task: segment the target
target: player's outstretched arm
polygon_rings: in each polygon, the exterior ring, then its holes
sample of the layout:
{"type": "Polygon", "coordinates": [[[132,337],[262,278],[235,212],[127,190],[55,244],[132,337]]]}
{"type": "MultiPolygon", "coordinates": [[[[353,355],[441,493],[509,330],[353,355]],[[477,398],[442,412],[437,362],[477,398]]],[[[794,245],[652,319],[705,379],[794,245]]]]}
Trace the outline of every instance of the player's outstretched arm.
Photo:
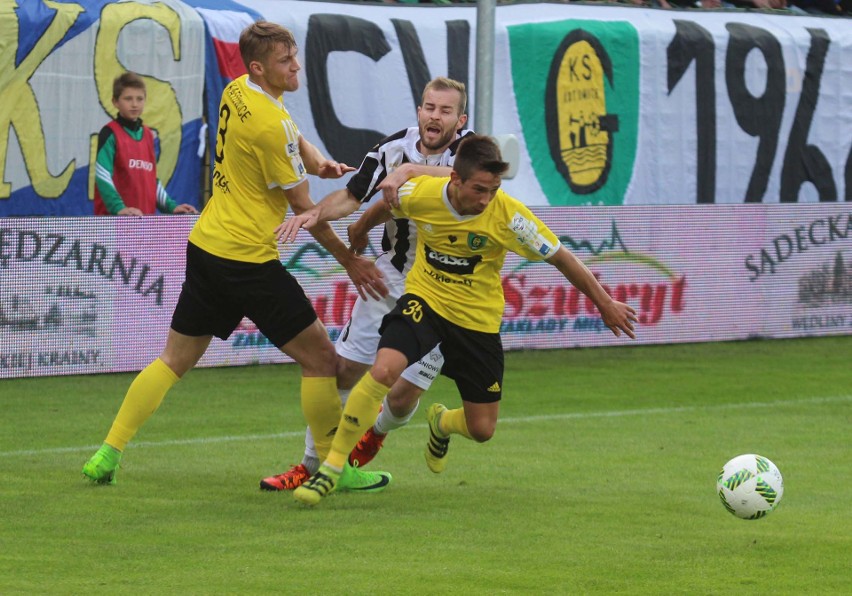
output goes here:
{"type": "MultiPolygon", "coordinates": [[[[366,300],[368,295],[377,300],[388,295],[388,290],[383,280],[383,275],[372,260],[361,257],[351,252],[327,222],[318,222],[309,231],[312,235],[346,270],[362,299],[366,300]]],[[[290,205],[297,217],[310,210],[315,206],[309,195],[309,185],[307,181],[284,191],[290,205]]],[[[275,235],[280,239],[283,234],[282,226],[277,226],[275,235]]]]}
{"type": "Polygon", "coordinates": [[[387,175],[375,188],[383,192],[383,199],[389,208],[394,208],[399,206],[398,190],[406,182],[412,178],[425,175],[437,177],[448,177],[453,168],[447,166],[431,166],[409,162],[399,166],[392,172],[387,175]]]}
{"type": "Polygon", "coordinates": [[[638,319],[634,308],[624,303],[613,300],[606,292],[588,268],[572,253],[562,245],[554,256],[548,259],[549,263],[556,267],[570,283],[576,287],[593,302],[600,312],[604,323],[618,338],[623,332],[631,338],[636,339],[634,326],[638,319]]]}
{"type": "Polygon", "coordinates": [[[300,153],[307,172],[322,178],[339,178],[345,174],[354,171],[356,168],[347,165],[324,157],[319,149],[300,135],[299,139],[300,153]]]}
{"type": "Polygon", "coordinates": [[[276,228],[276,237],[278,241],[289,242],[295,241],[299,229],[310,230],[319,223],[340,219],[356,211],[361,203],[346,188],[331,192],[317,204],[301,213],[295,214],[287,219],[276,228]]]}
{"type": "Polygon", "coordinates": [[[377,202],[371,206],[361,215],[357,221],[349,225],[347,229],[350,246],[351,251],[357,254],[363,253],[369,243],[368,234],[373,228],[386,222],[391,219],[391,213],[384,202],[377,202]]]}

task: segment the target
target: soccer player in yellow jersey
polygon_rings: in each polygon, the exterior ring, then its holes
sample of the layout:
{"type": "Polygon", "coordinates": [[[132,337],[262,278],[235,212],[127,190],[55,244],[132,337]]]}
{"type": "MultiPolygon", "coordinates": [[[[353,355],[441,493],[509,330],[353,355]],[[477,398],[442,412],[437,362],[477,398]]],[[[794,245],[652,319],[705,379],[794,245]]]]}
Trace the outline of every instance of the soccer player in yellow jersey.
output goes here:
{"type": "MultiPolygon", "coordinates": [[[[318,222],[339,219],[353,212],[381,191],[384,196],[396,197],[400,186],[411,178],[422,175],[449,176],[459,142],[473,130],[465,129],[467,93],[464,83],[444,77],[437,77],[426,84],[417,111],[417,125],[396,132],[379,141],[365,156],[360,166],[342,189],[333,192],[309,210],[289,218],[278,229],[284,242],[293,239],[301,227],[312,228],[318,222]]],[[[344,404],[352,388],[373,364],[380,339],[379,328],[382,318],[395,306],[397,298],[404,293],[405,278],[413,263],[416,245],[416,227],[404,219],[386,221],[382,244],[383,253],[375,260],[390,293],[382,300],[357,298],[349,319],[335,344],[338,356],[337,387],[344,404]]],[[[443,357],[438,347],[404,371],[383,402],[383,408],[373,427],[369,428],[349,456],[349,462],[363,467],[370,462],[382,446],[388,432],[406,425],[415,414],[421,394],[429,388],[443,365],[443,357]]],[[[301,462],[284,472],[262,479],[260,485],[263,490],[294,490],[318,470],[322,461],[317,457],[311,433],[306,431],[304,455],[301,462]]],[[[382,201],[365,211],[355,224],[348,227],[351,248],[357,254],[366,247],[373,217],[381,219],[387,215],[387,208],[382,201]]]]}
{"type": "Polygon", "coordinates": [[[406,291],[382,323],[382,334],[375,363],[350,394],[327,459],[316,474],[293,492],[296,500],[313,506],[337,486],[348,455],[364,431],[375,421],[380,401],[405,368],[439,343],[446,361],[441,372],[455,381],[463,401],[463,408],[451,410],[434,403],[427,412],[430,436],[426,451],[427,464],[433,472],[441,472],[445,467],[450,434],[458,434],[482,443],[494,434],[502,391],[504,362],[499,331],[504,305],[500,271],[507,251],[552,264],[596,305],[606,326],[617,336],[635,337],[636,312],[631,306],[612,300],[586,266],[561,244],[553,233],[522,203],[500,190],[501,176],[508,168],[492,138],[471,134],[460,143],[450,178],[417,177],[399,188],[399,203],[392,215],[406,217],[417,225],[417,250],[415,262],[406,280],[406,291]]]}
{"type": "MultiPolygon", "coordinates": [[[[327,159],[303,137],[282,102],[283,93],[297,91],[300,66],[293,33],[276,24],[258,21],[242,31],[238,46],[248,74],[233,80],[224,90],[220,104],[212,197],[188,237],[186,275],[162,353],[134,379],[101,449],[84,465],[83,474],[96,483],[113,483],[122,452],[144,422],[155,412],[168,390],[201,359],[214,335],[225,340],[246,315],[272,343],[295,360],[302,369],[301,406],[323,458],[327,453],[342,410],[335,383],[336,353],[326,330],[300,285],[280,262],[275,230],[285,217],[289,205],[298,214],[313,206],[306,174],[337,178],[355,169],[327,159]]],[[[388,293],[373,262],[352,254],[326,223],[312,230],[312,235],[342,263],[361,294],[379,297],[388,293]]],[[[379,490],[389,483],[389,474],[367,473],[349,467],[340,488],[359,490],[379,490]]]]}

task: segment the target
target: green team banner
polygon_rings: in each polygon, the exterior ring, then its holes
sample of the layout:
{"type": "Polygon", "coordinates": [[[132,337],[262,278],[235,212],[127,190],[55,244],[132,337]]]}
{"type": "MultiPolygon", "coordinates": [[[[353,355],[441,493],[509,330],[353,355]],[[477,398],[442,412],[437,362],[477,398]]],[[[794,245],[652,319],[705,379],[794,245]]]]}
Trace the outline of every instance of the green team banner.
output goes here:
{"type": "Polygon", "coordinates": [[[510,73],[511,91],[495,93],[495,130],[518,135],[522,149],[517,177],[503,187],[537,205],[536,190],[548,205],[659,205],[779,203],[824,203],[852,201],[852,49],[852,29],[848,20],[746,12],[666,11],[622,7],[527,5],[498,9],[496,73],[510,73]]]}
{"type": "Polygon", "coordinates": [[[592,204],[621,205],[632,174],[636,149],[639,105],[639,47],[637,30],[629,23],[568,20],[508,27],[512,62],[512,78],[521,125],[535,174],[551,205],[592,204]]]}

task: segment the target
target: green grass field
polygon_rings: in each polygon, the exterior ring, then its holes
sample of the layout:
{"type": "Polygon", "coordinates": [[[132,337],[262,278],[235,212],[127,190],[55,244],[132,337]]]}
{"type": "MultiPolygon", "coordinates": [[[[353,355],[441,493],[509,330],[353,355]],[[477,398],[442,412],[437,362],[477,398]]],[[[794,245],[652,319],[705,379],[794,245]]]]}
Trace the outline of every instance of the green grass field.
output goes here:
{"type": "MultiPolygon", "coordinates": [[[[301,459],[304,426],[298,406],[298,368],[289,366],[194,370],[175,388],[126,452],[116,486],[91,486],[82,478],[79,468],[104,437],[132,375],[2,380],[0,438],[0,593],[221,594],[256,593],[369,594],[848,594],[852,588],[852,463],[850,441],[852,410],[852,337],[833,338],[508,353],[500,424],[493,440],[483,446],[454,437],[447,472],[435,476],[424,466],[425,405],[410,426],[393,434],[371,467],[392,471],[395,480],[385,492],[372,495],[335,494],[313,510],[298,505],[289,494],[261,493],[257,481],[301,459]],[[773,459],[785,476],[785,493],[779,508],[763,520],[742,521],[725,512],[715,493],[716,474],[728,458],[753,451],[773,459]]],[[[443,377],[423,402],[459,403],[452,383],[443,377]]]]}

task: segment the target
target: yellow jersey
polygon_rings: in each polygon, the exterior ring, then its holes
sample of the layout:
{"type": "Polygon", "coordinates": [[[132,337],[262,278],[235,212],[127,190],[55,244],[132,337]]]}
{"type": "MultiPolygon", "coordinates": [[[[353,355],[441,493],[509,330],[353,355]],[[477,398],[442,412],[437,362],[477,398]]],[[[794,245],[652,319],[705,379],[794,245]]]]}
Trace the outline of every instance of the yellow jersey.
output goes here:
{"type": "Polygon", "coordinates": [[[466,329],[490,333],[499,333],[505,303],[500,272],[507,252],[511,251],[530,260],[542,260],[552,257],[560,247],[559,239],[522,203],[500,190],[482,213],[468,216],[459,215],[450,203],[447,192],[449,179],[424,176],[407,181],[399,190],[400,206],[392,211],[395,216],[408,218],[417,225],[417,246],[414,264],[406,279],[406,291],[423,298],[435,312],[446,319],[466,329]]]}
{"type": "Polygon", "coordinates": [[[219,257],[246,262],[259,263],[280,258],[273,229],[285,219],[288,205],[283,189],[288,189],[305,182],[306,172],[299,150],[300,131],[279,98],[273,98],[243,75],[225,86],[220,104],[217,141],[214,156],[213,190],[211,198],[189,236],[190,242],[219,257]]]}

